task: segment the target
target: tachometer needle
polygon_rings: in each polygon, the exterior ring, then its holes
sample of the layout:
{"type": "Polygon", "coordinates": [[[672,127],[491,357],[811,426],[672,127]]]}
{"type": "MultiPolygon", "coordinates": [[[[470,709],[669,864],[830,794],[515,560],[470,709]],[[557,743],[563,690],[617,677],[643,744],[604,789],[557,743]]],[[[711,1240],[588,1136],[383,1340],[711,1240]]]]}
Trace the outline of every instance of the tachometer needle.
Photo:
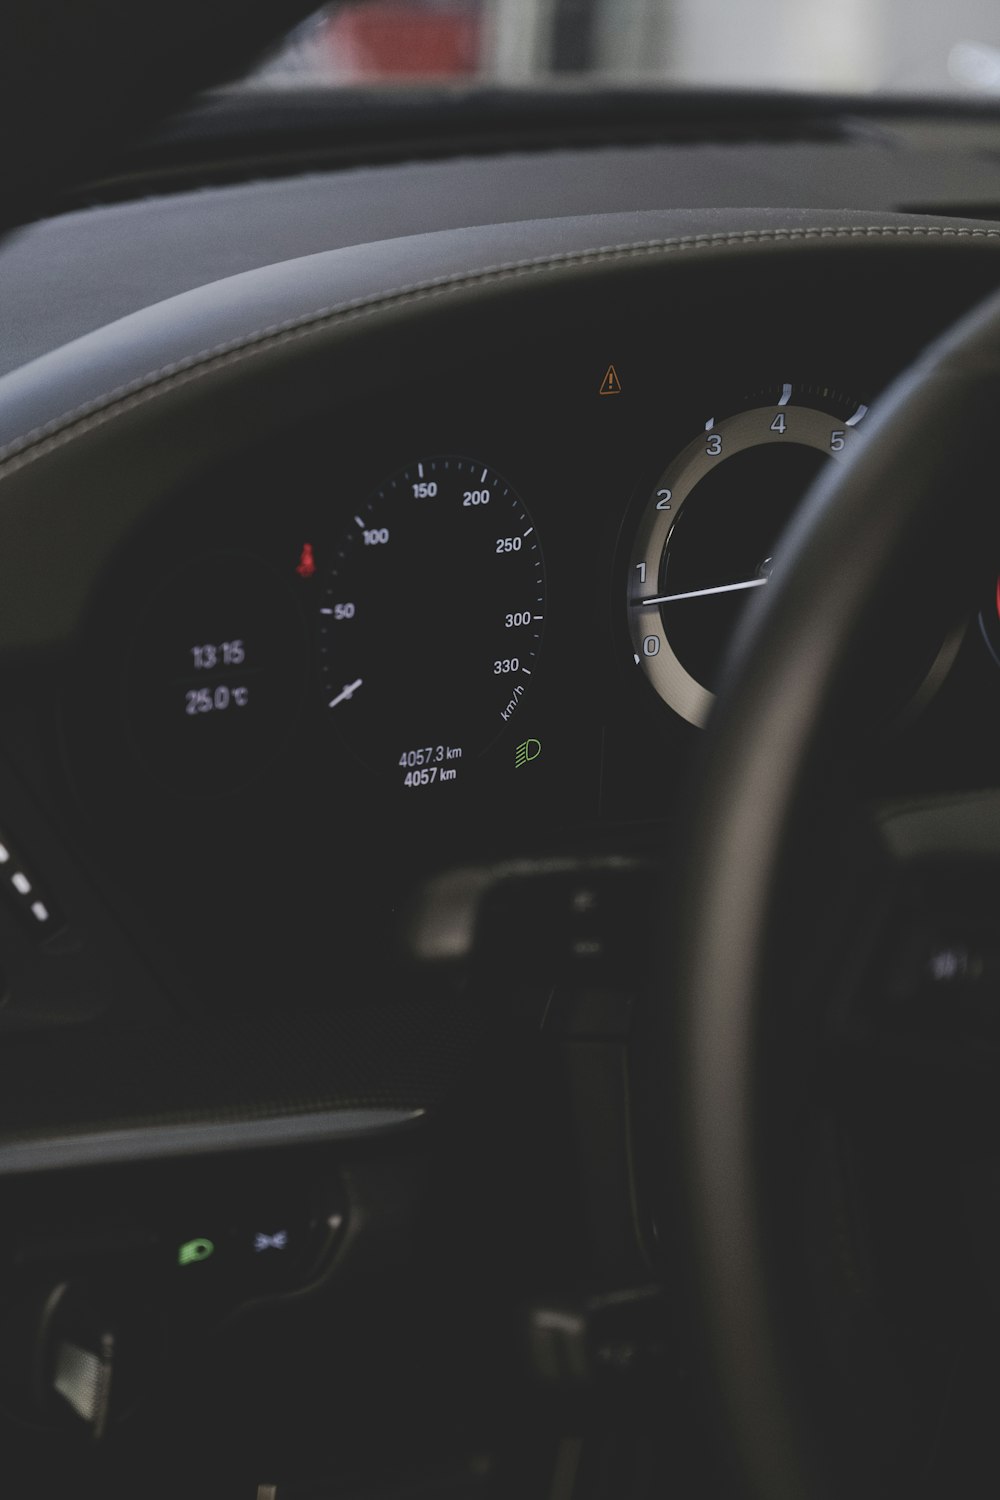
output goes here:
{"type": "Polygon", "coordinates": [[[344,686],[341,692],[327,705],[332,708],[345,701],[349,701],[355,692],[362,684],[362,679],[358,679],[354,682],[344,686]]]}
{"type": "Polygon", "coordinates": [[[649,606],[689,599],[697,598],[756,588],[765,585],[769,580],[766,576],[735,583],[675,594],[645,598],[638,601],[641,605],[649,606]]]}

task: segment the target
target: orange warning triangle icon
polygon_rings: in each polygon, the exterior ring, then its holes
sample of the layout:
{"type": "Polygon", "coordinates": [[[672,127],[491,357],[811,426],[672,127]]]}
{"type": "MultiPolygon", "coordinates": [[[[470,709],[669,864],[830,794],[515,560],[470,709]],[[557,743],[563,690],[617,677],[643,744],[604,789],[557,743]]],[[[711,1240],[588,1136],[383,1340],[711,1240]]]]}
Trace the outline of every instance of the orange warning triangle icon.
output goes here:
{"type": "Polygon", "coordinates": [[[621,383],[614,365],[610,363],[599,388],[599,395],[604,396],[622,394],[621,383]]]}

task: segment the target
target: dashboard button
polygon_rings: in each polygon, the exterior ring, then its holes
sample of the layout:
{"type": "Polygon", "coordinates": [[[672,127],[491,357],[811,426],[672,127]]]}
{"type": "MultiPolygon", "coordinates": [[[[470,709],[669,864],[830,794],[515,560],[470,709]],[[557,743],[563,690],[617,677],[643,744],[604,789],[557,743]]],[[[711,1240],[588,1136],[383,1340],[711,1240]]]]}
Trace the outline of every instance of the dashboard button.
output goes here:
{"type": "Polygon", "coordinates": [[[248,1212],[229,1228],[228,1237],[234,1264],[234,1272],[242,1287],[252,1294],[291,1289],[308,1281],[333,1230],[338,1230],[343,1221],[339,1214],[328,1218],[314,1212],[311,1205],[270,1203],[248,1212]]]}
{"type": "Polygon", "coordinates": [[[198,1221],[187,1231],[167,1235],[164,1240],[161,1265],[176,1293],[184,1297],[225,1297],[235,1289],[233,1256],[227,1243],[224,1226],[198,1221]]]}

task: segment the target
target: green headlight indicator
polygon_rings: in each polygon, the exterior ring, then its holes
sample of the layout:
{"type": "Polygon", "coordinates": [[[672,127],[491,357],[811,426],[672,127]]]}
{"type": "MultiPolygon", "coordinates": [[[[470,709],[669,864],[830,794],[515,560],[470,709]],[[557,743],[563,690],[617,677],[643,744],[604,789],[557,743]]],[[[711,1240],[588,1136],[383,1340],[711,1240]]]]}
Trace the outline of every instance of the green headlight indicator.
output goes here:
{"type": "Polygon", "coordinates": [[[178,1254],[178,1264],[183,1266],[203,1261],[211,1257],[215,1251],[215,1245],[211,1240],[204,1238],[198,1238],[188,1241],[180,1246],[178,1254]]]}
{"type": "Polygon", "coordinates": [[[519,769],[538,758],[542,749],[541,742],[535,738],[530,738],[516,746],[515,759],[515,768],[519,769]]]}

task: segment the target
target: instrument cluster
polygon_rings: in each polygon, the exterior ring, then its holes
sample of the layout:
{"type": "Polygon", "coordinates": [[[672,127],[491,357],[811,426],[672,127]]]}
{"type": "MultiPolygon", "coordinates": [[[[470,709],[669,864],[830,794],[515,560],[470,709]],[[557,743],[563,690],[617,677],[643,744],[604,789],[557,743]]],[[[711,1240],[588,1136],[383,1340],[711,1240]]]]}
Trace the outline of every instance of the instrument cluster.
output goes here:
{"type": "MultiPolygon", "coordinates": [[[[734,632],[782,567],[782,534],[816,477],[861,446],[900,353],[851,361],[831,337],[824,358],[785,336],[762,363],[757,349],[719,369],[704,349],[679,370],[634,335],[622,345],[583,335],[547,357],[513,350],[484,372],[455,371],[432,389],[386,390],[380,402],[331,401],[329,421],[307,423],[280,442],[248,443],[245,456],[172,501],[131,543],[98,603],[79,675],[81,701],[114,676],[117,709],[96,734],[88,711],[70,728],[82,785],[105,806],[127,802],[165,829],[194,814],[211,833],[238,815],[308,830],[354,850],[371,836],[374,810],[417,859],[561,830],[668,818],[678,777],[696,753],[734,632]]],[[[873,662],[869,688],[872,779],[890,789],[951,775],[942,725],[955,726],[954,702],[935,718],[924,711],[955,680],[957,701],[1000,699],[996,559],[972,585],[961,619],[918,600],[909,619],[886,622],[886,662],[873,662]]]]}

